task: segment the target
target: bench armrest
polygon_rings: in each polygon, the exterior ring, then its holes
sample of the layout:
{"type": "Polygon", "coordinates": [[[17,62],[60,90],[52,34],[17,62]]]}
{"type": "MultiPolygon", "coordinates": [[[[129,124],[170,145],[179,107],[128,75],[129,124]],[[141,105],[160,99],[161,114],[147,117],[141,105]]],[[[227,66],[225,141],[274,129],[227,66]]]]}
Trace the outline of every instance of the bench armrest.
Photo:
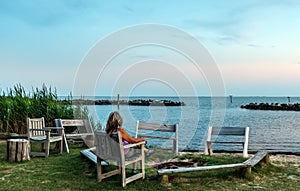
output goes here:
{"type": "Polygon", "coordinates": [[[147,142],[143,141],[141,142],[132,144],[124,145],[123,147],[124,149],[129,148],[135,147],[136,146],[143,145],[147,142]]]}
{"type": "Polygon", "coordinates": [[[65,128],[61,127],[45,127],[45,129],[56,130],[63,130],[65,128]]]}

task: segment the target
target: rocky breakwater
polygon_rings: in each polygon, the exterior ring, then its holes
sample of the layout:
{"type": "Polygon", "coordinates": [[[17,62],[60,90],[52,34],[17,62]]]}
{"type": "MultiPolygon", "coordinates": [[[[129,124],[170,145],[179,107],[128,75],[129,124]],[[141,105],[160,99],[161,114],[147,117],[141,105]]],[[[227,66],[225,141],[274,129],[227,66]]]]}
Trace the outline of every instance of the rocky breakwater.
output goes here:
{"type": "Polygon", "coordinates": [[[72,104],[93,105],[127,105],[146,106],[185,106],[185,103],[183,102],[178,102],[170,100],[154,100],[150,99],[144,100],[143,99],[131,100],[91,100],[77,99],[72,101],[72,104]]]}
{"type": "Polygon", "coordinates": [[[293,111],[300,111],[300,103],[288,104],[270,103],[272,104],[266,103],[250,103],[246,105],[242,105],[241,108],[245,109],[258,110],[276,110],[293,111]]]}

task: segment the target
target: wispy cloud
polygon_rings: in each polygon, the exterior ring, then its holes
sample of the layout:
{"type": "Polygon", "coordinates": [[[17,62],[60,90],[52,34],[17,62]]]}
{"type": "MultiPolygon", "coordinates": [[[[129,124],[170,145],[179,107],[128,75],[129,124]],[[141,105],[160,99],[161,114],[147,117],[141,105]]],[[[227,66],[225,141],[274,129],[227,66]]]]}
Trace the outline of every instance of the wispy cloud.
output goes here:
{"type": "Polygon", "coordinates": [[[294,9],[300,6],[300,1],[294,0],[280,1],[282,0],[270,0],[262,1],[258,1],[249,1],[241,3],[240,2],[234,3],[227,2],[226,1],[227,5],[217,5],[216,12],[213,17],[207,17],[203,16],[199,18],[190,18],[183,20],[186,25],[192,29],[196,30],[199,29],[208,31],[206,37],[209,40],[211,40],[220,45],[224,45],[235,44],[256,48],[265,47],[269,47],[272,45],[266,44],[257,44],[255,41],[256,37],[255,34],[255,30],[260,30],[256,28],[265,19],[265,15],[273,18],[274,14],[273,15],[274,10],[280,9],[280,10],[284,9],[286,11],[290,9],[294,9]],[[225,10],[223,6],[227,6],[225,10]],[[211,36],[214,35],[214,38],[211,36]]]}

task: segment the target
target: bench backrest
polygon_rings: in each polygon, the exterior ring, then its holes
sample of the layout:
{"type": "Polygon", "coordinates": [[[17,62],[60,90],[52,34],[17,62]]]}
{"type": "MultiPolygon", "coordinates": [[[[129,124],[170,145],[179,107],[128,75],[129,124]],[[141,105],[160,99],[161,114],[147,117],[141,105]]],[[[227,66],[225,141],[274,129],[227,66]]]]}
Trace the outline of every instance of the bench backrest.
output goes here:
{"type": "Polygon", "coordinates": [[[211,135],[222,135],[227,136],[225,135],[230,136],[245,136],[247,127],[210,127],[212,128],[211,135]]]}
{"type": "Polygon", "coordinates": [[[27,118],[27,134],[28,138],[36,136],[45,136],[45,131],[42,131],[43,128],[45,128],[45,122],[44,117],[40,117],[42,118],[27,118]]]}
{"type": "Polygon", "coordinates": [[[111,138],[106,132],[100,131],[95,131],[95,144],[96,150],[95,152],[97,156],[104,160],[115,160],[119,162],[121,162],[122,158],[121,159],[122,151],[124,156],[124,152],[122,148],[122,145],[120,145],[120,141],[122,143],[120,132],[118,132],[117,137],[111,138]]]}
{"type": "Polygon", "coordinates": [[[248,155],[248,148],[249,136],[249,132],[250,128],[248,127],[209,127],[208,130],[207,134],[207,138],[205,146],[205,154],[212,153],[212,143],[227,144],[242,144],[243,146],[243,157],[247,157],[248,155]],[[224,141],[226,140],[218,141],[212,140],[212,136],[237,136],[244,137],[244,139],[242,140],[232,140],[224,141]]]}
{"type": "MultiPolygon", "coordinates": [[[[89,148],[94,147],[94,132],[91,125],[90,121],[87,119],[55,119],[56,126],[59,127],[64,127],[65,135],[66,138],[81,138],[84,142],[89,148]]],[[[68,150],[68,148],[64,149],[67,150],[68,150]]]]}
{"type": "Polygon", "coordinates": [[[173,140],[173,151],[177,156],[178,152],[178,124],[169,124],[159,123],[149,122],[137,121],[136,132],[135,137],[155,138],[162,139],[166,139],[173,140]],[[164,132],[171,132],[175,134],[174,137],[169,137],[156,135],[154,136],[150,136],[139,134],[139,130],[159,131],[164,132]]]}
{"type": "Polygon", "coordinates": [[[70,136],[78,134],[86,134],[93,133],[93,129],[92,128],[89,120],[85,119],[55,119],[56,126],[63,127],[64,127],[66,136],[70,136]]]}
{"type": "Polygon", "coordinates": [[[137,121],[137,125],[136,134],[137,136],[138,130],[149,130],[154,131],[171,132],[176,132],[177,130],[177,125],[175,124],[165,124],[159,123],[147,122],[137,121]]]}

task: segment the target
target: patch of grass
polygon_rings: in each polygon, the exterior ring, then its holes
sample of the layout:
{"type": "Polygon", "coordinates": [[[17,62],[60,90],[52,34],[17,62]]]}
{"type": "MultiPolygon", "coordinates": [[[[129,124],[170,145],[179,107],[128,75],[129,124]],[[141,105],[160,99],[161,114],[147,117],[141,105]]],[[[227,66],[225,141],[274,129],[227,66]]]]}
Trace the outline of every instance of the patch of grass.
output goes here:
{"type": "MultiPolygon", "coordinates": [[[[299,181],[300,173],[299,167],[292,163],[274,164],[264,165],[260,164],[253,168],[251,180],[241,178],[233,171],[202,172],[181,174],[173,177],[171,186],[165,187],[160,184],[160,177],[158,177],[155,169],[148,167],[146,169],[146,179],[135,181],[129,184],[124,188],[121,187],[120,176],[118,175],[106,179],[99,184],[96,180],[96,174],[95,167],[87,168],[89,162],[80,155],[80,150],[85,149],[77,145],[70,145],[70,153],[58,154],[50,154],[50,158],[33,158],[29,161],[18,163],[11,163],[6,160],[6,142],[0,142],[0,190],[60,190],[64,191],[79,190],[156,190],[154,191],[167,190],[244,190],[300,190],[300,185],[299,181]],[[85,173],[88,169],[91,173],[85,173]]],[[[240,159],[230,156],[222,157],[218,156],[188,155],[182,157],[196,160],[205,159],[211,164],[223,164],[235,162],[240,162],[240,159]]]]}

